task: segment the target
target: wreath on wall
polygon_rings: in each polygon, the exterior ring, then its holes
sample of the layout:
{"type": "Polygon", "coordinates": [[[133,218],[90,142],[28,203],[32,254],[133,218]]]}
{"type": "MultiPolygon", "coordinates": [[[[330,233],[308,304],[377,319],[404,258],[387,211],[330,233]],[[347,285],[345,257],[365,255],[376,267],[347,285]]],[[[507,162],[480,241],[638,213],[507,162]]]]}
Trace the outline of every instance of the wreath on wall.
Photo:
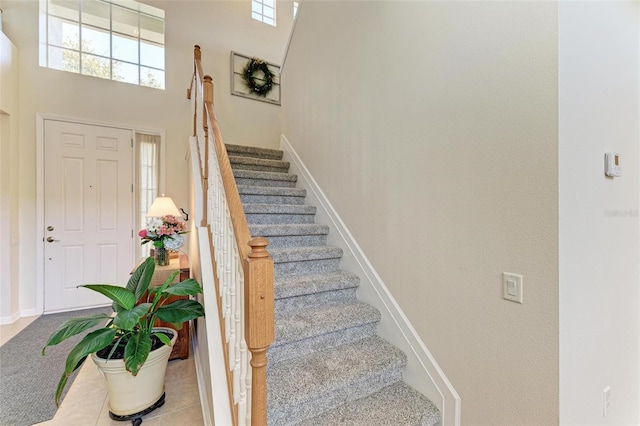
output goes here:
{"type": "Polygon", "coordinates": [[[251,92],[259,96],[266,97],[269,92],[273,89],[273,86],[277,84],[274,73],[269,68],[267,62],[257,58],[252,58],[246,64],[242,72],[242,76],[251,92]]]}

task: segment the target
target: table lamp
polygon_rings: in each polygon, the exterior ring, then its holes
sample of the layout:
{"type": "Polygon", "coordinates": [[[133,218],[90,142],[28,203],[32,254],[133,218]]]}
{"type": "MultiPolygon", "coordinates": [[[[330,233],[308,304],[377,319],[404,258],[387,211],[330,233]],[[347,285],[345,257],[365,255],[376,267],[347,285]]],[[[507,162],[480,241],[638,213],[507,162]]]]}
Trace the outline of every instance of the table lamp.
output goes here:
{"type": "Polygon", "coordinates": [[[180,219],[182,218],[182,214],[170,197],[166,196],[163,194],[156,198],[153,202],[146,214],[146,217],[162,217],[168,215],[172,215],[180,219]]]}

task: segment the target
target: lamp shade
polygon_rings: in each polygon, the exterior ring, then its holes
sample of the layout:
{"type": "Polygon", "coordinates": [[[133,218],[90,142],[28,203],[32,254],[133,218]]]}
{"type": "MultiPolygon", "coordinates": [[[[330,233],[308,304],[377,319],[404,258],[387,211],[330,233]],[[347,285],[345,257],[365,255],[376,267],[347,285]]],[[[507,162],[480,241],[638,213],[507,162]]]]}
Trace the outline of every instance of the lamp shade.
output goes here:
{"type": "Polygon", "coordinates": [[[147,212],[145,217],[161,217],[167,215],[172,215],[178,218],[182,218],[182,215],[175,204],[170,197],[164,196],[164,194],[156,198],[147,212]]]}

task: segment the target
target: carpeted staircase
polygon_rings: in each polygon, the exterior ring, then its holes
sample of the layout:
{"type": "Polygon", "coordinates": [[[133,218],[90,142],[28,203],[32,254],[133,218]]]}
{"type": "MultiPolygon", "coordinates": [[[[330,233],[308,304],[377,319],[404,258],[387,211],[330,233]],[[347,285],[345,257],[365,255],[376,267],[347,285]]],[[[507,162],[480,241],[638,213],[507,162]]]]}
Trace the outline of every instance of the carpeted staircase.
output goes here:
{"type": "Polygon", "coordinates": [[[289,162],[282,161],[283,151],[227,144],[227,150],[252,236],[266,236],[270,242],[268,249],[275,263],[275,341],[268,353],[269,362],[267,375],[268,397],[268,424],[280,426],[297,424],[308,425],[360,425],[365,426],[434,425],[440,421],[440,412],[429,400],[403,382],[401,371],[407,362],[403,352],[376,336],[376,326],[382,316],[375,308],[356,299],[356,292],[360,279],[354,274],[340,270],[342,248],[327,246],[328,226],[314,224],[315,207],[305,205],[306,190],[296,188],[297,176],[288,174],[289,162]]]}

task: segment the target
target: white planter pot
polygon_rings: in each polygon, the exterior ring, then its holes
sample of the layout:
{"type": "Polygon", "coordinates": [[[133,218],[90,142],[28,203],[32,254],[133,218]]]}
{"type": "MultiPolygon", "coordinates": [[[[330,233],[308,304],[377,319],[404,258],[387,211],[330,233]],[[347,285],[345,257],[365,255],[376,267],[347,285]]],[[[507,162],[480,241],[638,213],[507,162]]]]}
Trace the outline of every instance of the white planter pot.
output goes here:
{"type": "MultiPolygon", "coordinates": [[[[166,369],[172,347],[166,345],[151,352],[136,376],[127,371],[123,359],[107,360],[98,357],[95,353],[90,356],[105,379],[109,397],[109,411],[116,416],[127,416],[140,413],[152,406],[163,396],[166,369]]],[[[173,346],[177,338],[177,332],[171,328],[155,327],[154,330],[166,330],[174,333],[170,341],[173,346]]]]}

